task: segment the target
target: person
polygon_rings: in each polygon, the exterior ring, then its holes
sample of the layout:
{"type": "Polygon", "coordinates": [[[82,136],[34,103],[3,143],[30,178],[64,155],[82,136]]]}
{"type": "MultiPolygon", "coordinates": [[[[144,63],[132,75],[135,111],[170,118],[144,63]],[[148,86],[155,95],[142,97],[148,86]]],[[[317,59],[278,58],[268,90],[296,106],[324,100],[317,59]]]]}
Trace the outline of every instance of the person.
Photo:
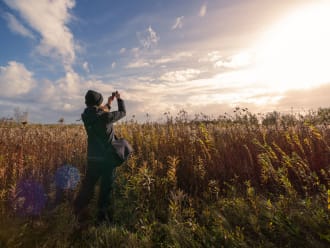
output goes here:
{"type": "Polygon", "coordinates": [[[85,96],[85,104],[87,106],[82,114],[82,118],[88,138],[87,159],[87,170],[80,189],[74,203],[74,212],[78,219],[79,223],[85,222],[88,217],[88,205],[93,196],[96,183],[100,178],[100,187],[97,205],[98,209],[96,218],[97,224],[101,224],[105,222],[112,222],[112,211],[107,210],[110,204],[110,195],[114,178],[114,166],[112,165],[111,156],[105,156],[106,149],[115,138],[113,123],[121,119],[126,115],[126,111],[124,101],[118,92],[115,92],[109,97],[106,105],[102,106],[103,98],[101,94],[89,89],[85,96]],[[114,111],[110,112],[111,105],[115,98],[117,99],[118,107],[118,111],[114,111]]]}

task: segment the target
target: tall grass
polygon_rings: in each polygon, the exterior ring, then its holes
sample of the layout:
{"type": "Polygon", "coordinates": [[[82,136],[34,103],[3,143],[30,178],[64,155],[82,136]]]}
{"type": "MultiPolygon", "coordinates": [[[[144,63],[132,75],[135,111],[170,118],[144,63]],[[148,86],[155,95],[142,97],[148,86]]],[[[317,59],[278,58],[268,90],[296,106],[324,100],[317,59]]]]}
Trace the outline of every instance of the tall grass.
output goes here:
{"type": "MultiPolygon", "coordinates": [[[[65,164],[75,165],[84,174],[86,163],[86,135],[82,125],[29,125],[25,126],[2,124],[0,128],[0,196],[1,219],[0,224],[0,245],[11,247],[206,247],[326,247],[330,244],[329,211],[327,207],[327,191],[330,187],[330,129],[326,111],[315,113],[305,116],[282,116],[277,113],[262,117],[261,121],[245,109],[236,109],[233,116],[226,115],[214,120],[205,117],[188,120],[184,111],[175,118],[168,116],[165,123],[138,123],[133,120],[115,126],[117,134],[128,139],[134,147],[135,152],[132,158],[118,169],[113,196],[115,213],[113,226],[91,227],[80,236],[74,231],[76,223],[71,211],[71,202],[76,190],[65,190],[61,195],[63,201],[58,202],[54,178],[56,169],[65,164]],[[47,206],[37,217],[18,216],[10,201],[18,193],[17,184],[21,179],[33,179],[44,187],[47,197],[47,206]]],[[[91,205],[91,212],[95,211],[95,200],[91,205]]]]}

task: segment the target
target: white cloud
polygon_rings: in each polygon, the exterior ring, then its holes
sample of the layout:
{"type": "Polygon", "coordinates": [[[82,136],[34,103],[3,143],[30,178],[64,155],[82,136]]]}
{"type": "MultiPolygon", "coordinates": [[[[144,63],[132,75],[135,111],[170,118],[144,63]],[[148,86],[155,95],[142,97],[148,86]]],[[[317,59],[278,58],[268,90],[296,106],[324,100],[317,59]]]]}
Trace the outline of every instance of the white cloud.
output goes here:
{"type": "Polygon", "coordinates": [[[329,101],[330,89],[330,82],[328,83],[314,88],[308,89],[302,89],[292,90],[288,91],[283,94],[283,98],[278,102],[277,107],[282,110],[283,109],[290,110],[288,109],[292,108],[300,110],[305,109],[305,110],[316,109],[320,107],[330,107],[329,101]]]}
{"type": "Polygon", "coordinates": [[[14,97],[29,93],[29,92],[35,85],[35,81],[33,78],[33,73],[28,70],[24,65],[15,61],[10,61],[7,66],[0,66],[0,84],[1,88],[0,95],[6,97],[14,97]]]}
{"type": "Polygon", "coordinates": [[[41,91],[41,95],[46,95],[52,100],[52,104],[48,107],[58,112],[74,113],[78,115],[80,110],[84,107],[84,95],[88,89],[105,90],[107,93],[112,91],[108,88],[110,87],[112,90],[112,87],[107,85],[100,81],[94,80],[86,80],[86,78],[82,77],[74,71],[70,71],[65,74],[65,76],[53,82],[48,82],[48,86],[52,87],[43,87],[41,91]]]}
{"type": "MultiPolygon", "coordinates": [[[[253,82],[243,83],[236,83],[237,78],[233,72],[229,73],[222,73],[209,78],[202,78],[196,79],[201,72],[194,69],[188,69],[184,70],[176,71],[165,73],[156,84],[154,78],[148,78],[144,79],[136,78],[131,81],[127,80],[129,86],[125,95],[129,99],[135,103],[131,105],[130,112],[142,117],[144,113],[149,113],[154,118],[160,118],[162,113],[169,111],[173,114],[177,113],[179,109],[184,109],[192,114],[199,113],[213,114],[216,116],[232,109],[236,106],[248,107],[252,111],[271,111],[277,106],[283,95],[265,89],[261,86],[257,87],[253,82]],[[157,101],[157,105],[153,104],[157,101]],[[150,95],[154,96],[151,99],[150,95]]],[[[242,76],[247,75],[242,72],[242,76]]]]}
{"type": "Polygon", "coordinates": [[[126,52],[126,48],[121,48],[119,51],[120,54],[122,54],[126,52]]]}
{"type": "Polygon", "coordinates": [[[39,98],[40,102],[45,103],[49,102],[50,99],[55,100],[54,97],[57,91],[55,86],[54,86],[53,82],[52,82],[48,80],[44,80],[38,87],[39,93],[40,91],[39,98]]]}
{"type": "Polygon", "coordinates": [[[131,49],[131,53],[136,57],[138,57],[140,53],[140,49],[137,47],[131,49]]]}
{"type": "Polygon", "coordinates": [[[180,61],[185,59],[190,58],[193,56],[192,53],[188,52],[179,52],[166,56],[164,56],[158,59],[157,59],[153,61],[157,64],[160,63],[175,62],[180,61]]]}
{"type": "Polygon", "coordinates": [[[183,22],[184,16],[180,16],[182,17],[177,17],[176,20],[171,29],[173,30],[177,29],[181,29],[183,26],[183,22]]]}
{"type": "Polygon", "coordinates": [[[89,65],[87,61],[85,61],[82,66],[83,66],[83,68],[88,74],[90,72],[89,65]]]}
{"type": "Polygon", "coordinates": [[[80,76],[75,72],[73,71],[69,71],[71,72],[66,72],[65,77],[62,78],[57,81],[56,84],[58,85],[58,89],[65,93],[64,95],[70,96],[74,96],[79,94],[82,84],[80,76]]]}
{"type": "Polygon", "coordinates": [[[213,61],[215,67],[222,67],[226,68],[235,69],[246,66],[250,65],[252,61],[251,54],[247,52],[242,52],[229,57],[230,58],[223,59],[219,58],[217,61],[213,61]]]}
{"type": "Polygon", "coordinates": [[[185,59],[190,58],[192,57],[192,53],[188,52],[178,52],[170,55],[164,56],[161,57],[153,60],[152,61],[153,64],[164,64],[173,62],[177,62],[185,59]]]}
{"type": "Polygon", "coordinates": [[[67,113],[71,119],[74,113],[76,119],[79,115],[79,112],[84,105],[84,95],[89,85],[94,85],[82,78],[76,73],[72,71],[65,74],[65,76],[54,81],[44,80],[38,82],[33,79],[33,73],[27,70],[22,64],[13,61],[8,63],[8,67],[0,67],[0,86],[1,88],[0,97],[6,97],[4,103],[11,105],[12,99],[18,98],[18,100],[15,104],[24,98],[24,106],[33,112],[32,119],[39,118],[40,121],[45,122],[49,122],[50,120],[41,119],[46,117],[51,118],[55,118],[47,114],[50,110],[54,114],[59,115],[55,117],[57,118],[67,113]]]}
{"type": "Polygon", "coordinates": [[[214,62],[218,61],[223,57],[221,56],[219,51],[211,51],[213,52],[208,53],[208,57],[209,61],[214,62]]]}
{"type": "Polygon", "coordinates": [[[213,64],[222,59],[224,57],[222,56],[221,55],[219,51],[211,51],[213,52],[208,52],[206,56],[201,57],[201,58],[197,61],[201,63],[202,62],[211,62],[213,64]]]}
{"type": "Polygon", "coordinates": [[[151,26],[150,26],[143,32],[138,32],[137,35],[139,41],[142,47],[147,48],[147,49],[152,47],[158,44],[159,39],[160,39],[156,32],[153,30],[151,26]]]}
{"type": "Polygon", "coordinates": [[[211,62],[215,68],[217,68],[238,69],[247,66],[251,65],[253,62],[253,53],[248,51],[243,51],[239,53],[228,56],[222,56],[219,51],[213,51],[206,54],[208,55],[203,57],[198,61],[201,62],[211,62]]]}
{"type": "Polygon", "coordinates": [[[130,63],[125,67],[127,68],[138,68],[147,67],[151,65],[149,62],[143,59],[139,59],[139,60],[134,61],[130,63]]]}
{"type": "Polygon", "coordinates": [[[67,25],[71,19],[71,15],[68,11],[75,6],[75,0],[58,0],[54,1],[46,0],[22,1],[18,0],[4,0],[9,7],[19,12],[22,18],[28,23],[31,28],[40,33],[41,37],[40,43],[37,49],[42,55],[52,57],[60,58],[67,69],[70,69],[75,59],[75,47],[73,34],[72,34],[67,25]]]}
{"type": "Polygon", "coordinates": [[[192,69],[188,69],[184,70],[180,70],[164,73],[160,78],[160,80],[170,82],[185,82],[193,79],[197,77],[201,72],[200,70],[192,69]]]}
{"type": "MultiPolygon", "coordinates": [[[[153,67],[158,65],[162,65],[165,66],[166,64],[183,61],[185,59],[191,58],[192,57],[192,53],[188,52],[178,52],[172,54],[153,59],[154,58],[144,59],[141,58],[135,59],[126,66],[126,68],[136,68],[149,67],[153,67]]],[[[134,57],[139,57],[138,54],[140,53],[136,52],[136,56],[134,57]]]]}
{"type": "Polygon", "coordinates": [[[21,23],[16,19],[16,17],[9,13],[7,13],[4,15],[6,20],[7,20],[9,29],[13,32],[21,35],[25,37],[27,37],[33,39],[35,38],[31,31],[28,29],[21,23]]]}
{"type": "Polygon", "coordinates": [[[111,65],[112,70],[113,69],[116,68],[116,64],[117,66],[116,62],[113,62],[111,65]]]}
{"type": "Polygon", "coordinates": [[[213,114],[220,110],[218,109],[226,104],[226,111],[230,108],[225,101],[219,101],[218,96],[225,93],[222,86],[217,84],[213,78],[205,79],[195,79],[199,74],[199,70],[190,69],[171,72],[164,75],[163,79],[167,81],[153,83],[154,79],[152,78],[146,78],[144,79],[136,78],[131,83],[128,79],[129,86],[125,95],[129,99],[134,102],[132,104],[128,104],[129,112],[139,116],[143,120],[145,116],[145,113],[149,113],[155,119],[161,118],[163,112],[169,111],[175,115],[179,109],[184,109],[191,113],[199,113],[201,112],[213,114]],[[149,98],[151,94],[153,98],[149,98]],[[156,101],[158,105],[154,105],[156,101]],[[212,104],[212,109],[209,108],[212,104]]]}
{"type": "Polygon", "coordinates": [[[204,17],[206,15],[207,11],[207,5],[205,4],[203,5],[202,5],[200,9],[199,14],[200,17],[204,17]]]}

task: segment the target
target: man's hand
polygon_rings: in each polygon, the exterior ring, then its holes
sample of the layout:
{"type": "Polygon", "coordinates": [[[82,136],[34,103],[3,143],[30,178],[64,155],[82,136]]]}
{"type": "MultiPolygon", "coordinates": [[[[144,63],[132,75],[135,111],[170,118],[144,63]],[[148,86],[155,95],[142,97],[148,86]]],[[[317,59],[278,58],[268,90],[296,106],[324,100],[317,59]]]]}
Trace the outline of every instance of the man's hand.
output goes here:
{"type": "Polygon", "coordinates": [[[116,96],[111,95],[113,96],[108,97],[108,105],[110,106],[115,97],[116,96]]]}

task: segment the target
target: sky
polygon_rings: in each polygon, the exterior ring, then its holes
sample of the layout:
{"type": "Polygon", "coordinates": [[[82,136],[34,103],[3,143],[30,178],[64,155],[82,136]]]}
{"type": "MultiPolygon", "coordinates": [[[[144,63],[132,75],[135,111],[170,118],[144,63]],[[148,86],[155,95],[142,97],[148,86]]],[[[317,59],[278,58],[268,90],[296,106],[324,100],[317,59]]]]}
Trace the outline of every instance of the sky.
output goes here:
{"type": "Polygon", "coordinates": [[[183,108],[192,118],[195,114],[202,113],[216,117],[237,107],[247,108],[254,113],[301,111],[315,110],[320,107],[329,107],[330,83],[330,15],[330,1],[326,0],[184,0],[141,0],[137,1],[79,0],[0,0],[0,117],[12,117],[15,108],[29,112],[29,121],[41,123],[53,123],[62,118],[68,123],[76,123],[85,107],[84,96],[89,88],[101,92],[105,100],[113,91],[118,90],[126,101],[127,115],[125,120],[135,119],[143,121],[148,117],[155,121],[162,120],[167,112],[174,116],[183,108]]]}

